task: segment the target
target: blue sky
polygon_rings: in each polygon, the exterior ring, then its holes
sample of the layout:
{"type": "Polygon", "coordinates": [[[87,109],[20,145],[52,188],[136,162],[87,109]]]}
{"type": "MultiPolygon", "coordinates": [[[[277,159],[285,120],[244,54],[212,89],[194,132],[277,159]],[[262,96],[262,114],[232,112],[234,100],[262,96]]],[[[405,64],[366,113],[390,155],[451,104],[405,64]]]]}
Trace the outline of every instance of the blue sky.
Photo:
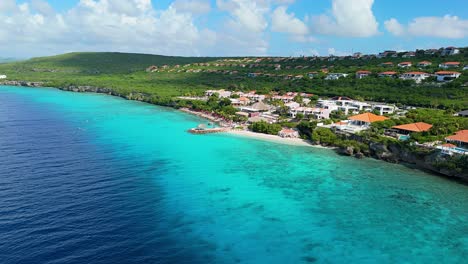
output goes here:
{"type": "Polygon", "coordinates": [[[73,51],[111,51],[134,52],[189,56],[274,55],[278,56],[348,54],[353,52],[376,53],[385,49],[404,50],[413,50],[417,48],[437,48],[445,46],[468,46],[468,1],[461,0],[294,0],[104,0],[0,0],[0,56],[1,57],[26,57],[56,54],[73,51]]]}

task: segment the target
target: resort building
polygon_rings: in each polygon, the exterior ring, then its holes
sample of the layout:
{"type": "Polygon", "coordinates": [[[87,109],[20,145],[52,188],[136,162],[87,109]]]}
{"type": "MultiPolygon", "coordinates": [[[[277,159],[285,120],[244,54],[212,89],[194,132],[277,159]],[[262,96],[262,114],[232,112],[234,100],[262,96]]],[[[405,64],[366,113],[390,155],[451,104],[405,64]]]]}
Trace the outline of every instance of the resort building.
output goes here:
{"type": "Polygon", "coordinates": [[[371,71],[361,70],[362,71],[357,71],[356,73],[356,77],[357,79],[361,79],[370,75],[371,74],[373,73],[371,71]]]}
{"type": "Polygon", "coordinates": [[[439,64],[439,67],[443,69],[457,68],[460,67],[461,63],[459,62],[447,62],[439,64]]]}
{"type": "Polygon", "coordinates": [[[408,73],[403,73],[400,77],[400,79],[407,80],[414,80],[416,83],[420,83],[427,78],[431,76],[427,73],[423,72],[406,72],[408,73]]]}
{"type": "Polygon", "coordinates": [[[449,81],[460,77],[461,73],[453,71],[438,71],[440,72],[436,72],[435,74],[437,81],[441,82],[445,81],[449,81]]]}

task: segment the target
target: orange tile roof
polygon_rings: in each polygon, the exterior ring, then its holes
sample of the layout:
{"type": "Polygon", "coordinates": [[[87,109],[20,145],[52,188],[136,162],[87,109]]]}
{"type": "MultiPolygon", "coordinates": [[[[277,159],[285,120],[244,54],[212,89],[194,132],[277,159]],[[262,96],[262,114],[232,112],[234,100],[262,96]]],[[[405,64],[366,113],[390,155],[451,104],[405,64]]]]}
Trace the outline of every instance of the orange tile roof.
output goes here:
{"type": "Polygon", "coordinates": [[[468,143],[468,130],[462,130],[457,132],[456,131],[455,135],[450,136],[445,139],[452,141],[457,141],[461,142],[468,143]]]}
{"type": "Polygon", "coordinates": [[[385,71],[387,72],[382,72],[378,74],[389,75],[394,75],[398,73],[394,71],[385,71]]]}
{"type": "Polygon", "coordinates": [[[435,74],[440,75],[448,75],[457,74],[461,74],[461,73],[453,71],[437,71],[439,72],[435,72],[435,74]]]}
{"type": "Polygon", "coordinates": [[[443,147],[450,148],[454,148],[457,146],[449,143],[447,143],[442,145],[440,146],[443,147]]]}
{"type": "Polygon", "coordinates": [[[407,72],[406,74],[420,75],[427,74],[426,72],[413,71],[411,72],[407,72]]]}
{"type": "Polygon", "coordinates": [[[392,128],[409,131],[416,132],[421,132],[428,131],[432,126],[433,125],[422,122],[417,122],[419,123],[403,124],[405,125],[393,126],[392,128]]]}
{"type": "Polygon", "coordinates": [[[417,64],[429,64],[432,62],[426,61],[422,61],[417,64]]]}
{"type": "Polygon", "coordinates": [[[411,62],[400,62],[402,63],[398,63],[401,65],[412,64],[411,62]]]}
{"type": "Polygon", "coordinates": [[[349,117],[350,120],[354,120],[371,123],[385,120],[390,119],[384,116],[376,115],[372,113],[365,113],[361,114],[349,117]]]}
{"type": "Polygon", "coordinates": [[[443,63],[443,65],[458,65],[461,63],[459,62],[447,62],[443,63]]]}
{"type": "Polygon", "coordinates": [[[358,74],[362,73],[363,74],[369,74],[373,72],[365,70],[361,70],[356,72],[358,74]]]}

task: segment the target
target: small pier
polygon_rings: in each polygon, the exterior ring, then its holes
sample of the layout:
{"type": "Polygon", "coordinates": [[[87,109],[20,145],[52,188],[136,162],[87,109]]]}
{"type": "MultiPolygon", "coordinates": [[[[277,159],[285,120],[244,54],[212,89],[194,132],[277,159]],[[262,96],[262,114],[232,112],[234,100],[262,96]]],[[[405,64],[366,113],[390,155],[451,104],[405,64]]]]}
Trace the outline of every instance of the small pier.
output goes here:
{"type": "Polygon", "coordinates": [[[187,131],[190,133],[195,134],[202,134],[219,133],[226,132],[230,129],[228,128],[211,128],[205,129],[193,128],[187,131]]]}

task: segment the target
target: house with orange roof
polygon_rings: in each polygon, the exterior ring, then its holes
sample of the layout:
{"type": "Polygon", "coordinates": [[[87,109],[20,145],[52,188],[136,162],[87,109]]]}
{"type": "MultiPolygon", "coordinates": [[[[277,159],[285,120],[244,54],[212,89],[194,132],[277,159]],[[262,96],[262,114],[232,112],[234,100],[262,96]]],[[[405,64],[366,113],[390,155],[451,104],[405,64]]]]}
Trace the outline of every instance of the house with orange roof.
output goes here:
{"type": "Polygon", "coordinates": [[[392,67],[394,64],[391,62],[383,62],[385,63],[381,63],[380,66],[383,67],[392,67]]]}
{"type": "Polygon", "coordinates": [[[336,129],[347,132],[354,133],[364,130],[368,129],[369,128],[371,123],[383,121],[389,119],[388,117],[372,114],[374,113],[367,112],[365,113],[356,115],[349,117],[346,125],[335,125],[336,129]]]}
{"type": "Polygon", "coordinates": [[[461,73],[460,72],[450,71],[439,71],[435,73],[435,74],[437,81],[441,82],[444,81],[449,81],[460,77],[461,73]]]}
{"type": "Polygon", "coordinates": [[[422,61],[418,63],[417,66],[418,67],[424,67],[422,68],[427,67],[433,64],[429,61],[422,61]]]}
{"type": "Polygon", "coordinates": [[[456,68],[460,67],[461,63],[459,62],[447,62],[439,64],[439,67],[445,69],[456,68]]]}
{"type": "Polygon", "coordinates": [[[371,71],[363,70],[359,70],[361,71],[357,71],[356,74],[356,79],[361,79],[370,75],[371,74],[373,73],[371,71]]]}
{"type": "Polygon", "coordinates": [[[419,122],[415,123],[407,124],[395,126],[391,127],[396,130],[400,134],[404,134],[406,135],[412,133],[417,133],[429,131],[432,127],[432,126],[433,125],[422,122],[419,122]]]}
{"type": "Polygon", "coordinates": [[[456,147],[452,147],[448,149],[449,151],[448,155],[449,154],[457,153],[458,154],[468,155],[468,130],[461,130],[457,132],[456,131],[455,135],[449,136],[445,138],[447,142],[452,143],[450,144],[456,145],[456,147]]]}
{"type": "Polygon", "coordinates": [[[412,66],[412,63],[410,62],[402,62],[397,65],[399,68],[408,68],[412,66]]]}
{"type": "Polygon", "coordinates": [[[420,83],[427,78],[431,76],[427,73],[425,72],[413,71],[411,72],[407,72],[400,75],[400,79],[407,80],[413,80],[417,83],[420,83]]]}
{"type": "Polygon", "coordinates": [[[378,74],[378,77],[396,77],[397,73],[398,72],[392,71],[384,71],[386,72],[382,72],[378,74]]]}
{"type": "Polygon", "coordinates": [[[299,136],[299,134],[297,130],[287,128],[283,128],[278,134],[280,137],[285,138],[298,138],[299,136]]]}

